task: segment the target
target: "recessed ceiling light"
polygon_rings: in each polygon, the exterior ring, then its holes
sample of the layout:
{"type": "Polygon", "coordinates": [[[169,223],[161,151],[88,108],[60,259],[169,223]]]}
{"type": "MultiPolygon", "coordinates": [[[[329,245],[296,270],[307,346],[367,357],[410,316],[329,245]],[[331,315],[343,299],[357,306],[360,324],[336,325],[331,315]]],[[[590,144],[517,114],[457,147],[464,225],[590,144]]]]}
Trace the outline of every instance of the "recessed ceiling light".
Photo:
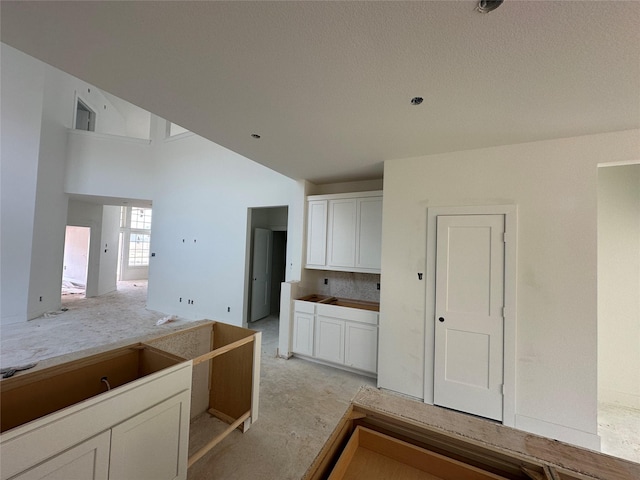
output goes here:
{"type": "Polygon", "coordinates": [[[479,0],[476,10],[480,13],[489,13],[494,10],[498,8],[502,4],[504,0],[479,0]]]}
{"type": "Polygon", "coordinates": [[[251,134],[251,137],[255,139],[259,139],[262,137],[258,134],[254,133],[255,134],[251,134]]]}
{"type": "Polygon", "coordinates": [[[420,105],[423,101],[424,99],[421,97],[413,97],[410,102],[412,106],[413,105],[420,105]]]}

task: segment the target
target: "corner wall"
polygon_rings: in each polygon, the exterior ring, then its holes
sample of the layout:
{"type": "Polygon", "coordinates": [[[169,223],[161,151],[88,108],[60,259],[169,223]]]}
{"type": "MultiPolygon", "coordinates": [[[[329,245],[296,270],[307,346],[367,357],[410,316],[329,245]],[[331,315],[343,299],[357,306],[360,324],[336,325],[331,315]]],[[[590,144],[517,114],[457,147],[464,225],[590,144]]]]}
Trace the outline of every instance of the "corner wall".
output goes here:
{"type": "Polygon", "coordinates": [[[592,448],[598,448],[597,425],[597,244],[597,165],[603,162],[626,161],[640,158],[640,130],[613,133],[412,158],[385,162],[384,185],[382,275],[378,386],[423,399],[425,382],[433,382],[433,372],[425,372],[425,357],[433,357],[433,347],[425,348],[426,329],[434,320],[425,315],[426,284],[416,274],[425,271],[426,249],[426,215],[428,207],[514,204],[518,206],[516,390],[516,427],[525,430],[592,448]]]}
{"type": "Polygon", "coordinates": [[[206,318],[241,326],[245,315],[245,273],[247,265],[248,208],[279,206],[288,206],[288,234],[286,279],[291,280],[300,279],[304,198],[302,183],[286,177],[194,134],[163,140],[164,125],[159,121],[153,143],[155,164],[151,250],[157,256],[150,258],[149,275],[148,308],[193,319],[206,318]]]}
{"type": "Polygon", "coordinates": [[[27,320],[27,309],[31,260],[39,151],[44,89],[44,64],[4,44],[0,44],[1,103],[0,146],[1,158],[1,196],[0,229],[2,233],[1,242],[0,292],[1,324],[5,324],[27,320]]]}
{"type": "Polygon", "coordinates": [[[640,409],[640,164],[600,168],[598,172],[598,368],[599,401],[640,409]]]}
{"type": "Polygon", "coordinates": [[[97,111],[98,117],[96,128],[98,132],[112,134],[125,132],[125,120],[100,91],[88,84],[6,45],[1,44],[2,76],[2,268],[2,324],[23,321],[60,308],[64,238],[67,217],[68,197],[64,189],[67,155],[67,135],[73,121],[77,93],[97,111]]]}

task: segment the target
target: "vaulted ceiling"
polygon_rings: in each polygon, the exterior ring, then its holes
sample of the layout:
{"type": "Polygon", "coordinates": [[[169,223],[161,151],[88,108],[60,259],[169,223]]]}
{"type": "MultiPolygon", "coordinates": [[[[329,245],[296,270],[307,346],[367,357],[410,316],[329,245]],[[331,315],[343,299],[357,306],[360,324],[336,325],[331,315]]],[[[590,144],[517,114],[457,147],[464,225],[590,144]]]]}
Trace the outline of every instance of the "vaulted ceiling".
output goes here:
{"type": "Polygon", "coordinates": [[[290,177],[321,183],[380,178],[384,160],[635,128],[640,128],[640,1],[538,1],[508,0],[489,15],[476,12],[476,0],[403,2],[137,1],[1,2],[1,41],[290,177]],[[421,105],[410,105],[416,95],[425,99],[421,105]]]}

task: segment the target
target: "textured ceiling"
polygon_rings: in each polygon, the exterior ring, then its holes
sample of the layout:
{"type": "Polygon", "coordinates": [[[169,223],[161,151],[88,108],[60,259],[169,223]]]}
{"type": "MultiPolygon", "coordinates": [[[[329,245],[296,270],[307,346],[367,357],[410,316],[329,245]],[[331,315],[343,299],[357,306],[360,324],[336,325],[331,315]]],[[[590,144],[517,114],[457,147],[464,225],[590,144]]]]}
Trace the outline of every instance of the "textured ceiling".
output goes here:
{"type": "Polygon", "coordinates": [[[640,1],[507,1],[490,15],[475,12],[476,1],[452,0],[415,2],[125,2],[1,2],[1,41],[290,177],[308,179],[316,183],[381,178],[383,160],[640,127],[640,1]],[[409,105],[413,96],[425,97],[422,106],[409,105]],[[260,140],[251,139],[252,132],[262,135],[260,140]]]}

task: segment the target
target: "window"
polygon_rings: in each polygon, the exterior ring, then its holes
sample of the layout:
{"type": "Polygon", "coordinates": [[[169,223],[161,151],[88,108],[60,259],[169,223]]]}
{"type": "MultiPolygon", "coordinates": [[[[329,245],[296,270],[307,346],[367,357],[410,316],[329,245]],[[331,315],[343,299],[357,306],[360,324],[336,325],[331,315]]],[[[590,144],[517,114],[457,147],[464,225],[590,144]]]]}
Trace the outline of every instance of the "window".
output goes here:
{"type": "Polygon", "coordinates": [[[128,263],[130,267],[135,266],[148,266],[149,262],[149,255],[150,235],[148,234],[130,233],[129,252],[129,261],[128,263]]]}
{"type": "Polygon", "coordinates": [[[149,265],[150,240],[150,236],[152,216],[152,209],[148,208],[134,207],[122,207],[121,214],[121,230],[124,235],[124,239],[129,238],[123,253],[123,258],[127,259],[126,265],[129,267],[145,267],[149,265]]]}
{"type": "Polygon", "coordinates": [[[141,208],[133,207],[131,210],[131,223],[130,225],[131,229],[151,230],[151,222],[152,210],[148,208],[141,208]]]}

